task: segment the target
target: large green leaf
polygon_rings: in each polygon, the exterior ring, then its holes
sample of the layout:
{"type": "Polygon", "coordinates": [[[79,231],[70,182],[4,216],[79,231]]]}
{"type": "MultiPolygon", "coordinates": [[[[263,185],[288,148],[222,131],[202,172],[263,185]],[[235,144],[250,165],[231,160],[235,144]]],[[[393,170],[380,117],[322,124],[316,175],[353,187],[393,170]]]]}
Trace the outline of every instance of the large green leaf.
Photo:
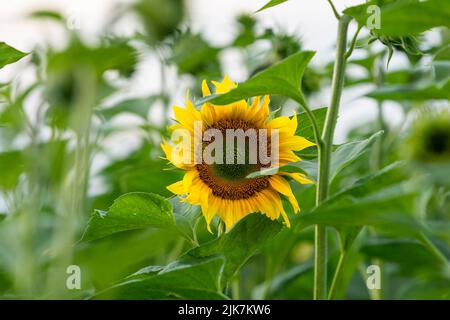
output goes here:
{"type": "Polygon", "coordinates": [[[299,217],[299,223],[301,227],[305,227],[316,224],[332,226],[340,228],[355,226],[374,226],[388,232],[408,233],[411,234],[421,230],[420,226],[403,208],[396,206],[396,202],[403,203],[409,201],[414,201],[415,197],[410,195],[398,195],[395,197],[391,197],[387,199],[381,199],[368,200],[351,204],[325,208],[318,208],[312,212],[299,217]]]}
{"type": "Polygon", "coordinates": [[[193,249],[187,253],[187,256],[198,258],[208,257],[213,255],[220,254],[224,256],[226,260],[224,271],[224,275],[222,281],[227,282],[254,253],[259,248],[267,241],[277,234],[281,229],[282,225],[276,221],[272,221],[268,218],[260,214],[254,213],[239,221],[230,231],[219,238],[193,249]]]}
{"type": "Polygon", "coordinates": [[[423,231],[422,225],[414,218],[414,207],[420,184],[416,181],[404,181],[403,165],[396,163],[382,170],[359,181],[352,186],[335,195],[309,213],[298,216],[298,225],[300,229],[316,224],[333,226],[339,229],[360,226],[374,226],[388,233],[395,232],[399,234],[417,235],[419,231],[423,231]]]}
{"type": "Polygon", "coordinates": [[[412,84],[392,86],[385,86],[374,90],[366,95],[377,100],[383,100],[406,101],[410,100],[414,101],[435,100],[446,100],[450,99],[450,80],[444,86],[436,85],[438,84],[416,85],[412,84]]]}
{"type": "Polygon", "coordinates": [[[423,280],[417,279],[407,288],[402,291],[401,294],[400,299],[411,300],[450,300],[450,279],[443,279],[423,280]]]}
{"type": "Polygon", "coordinates": [[[412,269],[425,268],[431,265],[434,266],[433,271],[437,273],[440,261],[417,240],[403,239],[384,239],[376,238],[366,242],[360,249],[362,253],[371,258],[376,258],[381,259],[384,261],[396,263],[405,266],[405,269],[409,268],[412,269]]]}
{"type": "Polygon", "coordinates": [[[445,60],[438,60],[433,62],[430,67],[426,67],[414,68],[410,70],[399,70],[387,73],[385,76],[385,85],[368,93],[367,96],[378,100],[385,100],[404,101],[411,100],[415,101],[432,100],[446,100],[450,99],[450,62],[445,60]]]}
{"type": "Polygon", "coordinates": [[[105,237],[112,234],[129,230],[140,229],[150,227],[167,228],[171,228],[175,225],[172,213],[172,207],[169,202],[159,195],[153,194],[135,192],[126,194],[116,199],[114,203],[108,211],[95,210],[91,218],[83,235],[82,240],[87,241],[93,240],[105,237]]]}
{"type": "MultiPolygon", "coordinates": [[[[297,129],[295,135],[302,136],[311,141],[315,140],[312,124],[307,115],[305,111],[297,115],[297,123],[298,121],[297,129]]],[[[322,108],[318,108],[311,111],[315,117],[320,131],[322,131],[325,121],[326,115],[328,108],[323,106],[322,108]]]]}
{"type": "Polygon", "coordinates": [[[228,299],[221,291],[221,278],[224,265],[224,258],[220,256],[216,256],[204,259],[183,259],[172,263],[162,269],[158,266],[150,268],[148,267],[129,278],[107,290],[93,297],[95,299],[125,299],[129,300],[172,299],[228,299]]]}
{"type": "Polygon", "coordinates": [[[183,235],[187,239],[193,243],[197,242],[194,240],[196,237],[196,224],[200,221],[198,220],[203,218],[200,206],[192,205],[186,202],[182,201],[177,197],[173,197],[170,201],[173,207],[173,211],[175,222],[177,227],[177,231],[183,235]]]}
{"type": "Polygon", "coordinates": [[[0,173],[1,171],[0,180],[0,190],[9,190],[15,188],[19,181],[20,175],[24,172],[25,166],[24,157],[22,152],[14,150],[16,151],[0,152],[0,173]]]}
{"type": "Polygon", "coordinates": [[[15,62],[21,59],[27,55],[29,53],[25,53],[18,50],[10,46],[3,42],[0,42],[0,69],[7,65],[15,62]]]}
{"type": "Polygon", "coordinates": [[[97,290],[105,289],[116,283],[132,273],[138,268],[142,268],[148,265],[149,261],[158,260],[172,250],[179,243],[184,240],[175,232],[171,232],[166,229],[161,229],[151,228],[149,229],[137,230],[116,234],[94,241],[79,243],[76,247],[73,264],[81,266],[83,270],[89,270],[88,274],[84,278],[95,285],[97,290]]]}
{"type": "MultiPolygon", "coordinates": [[[[308,288],[307,290],[298,290],[301,284],[296,283],[299,278],[304,277],[312,281],[312,276],[314,268],[312,263],[310,261],[305,263],[297,265],[287,270],[276,275],[272,280],[269,285],[266,283],[261,284],[254,288],[252,295],[253,299],[261,300],[266,298],[270,299],[285,298],[290,292],[295,291],[294,295],[296,299],[311,299],[312,288],[308,288]],[[290,286],[297,286],[293,291],[290,286]]],[[[311,285],[314,282],[310,281],[311,285]]]]}
{"type": "Polygon", "coordinates": [[[201,75],[206,71],[220,74],[220,69],[219,62],[217,57],[220,50],[221,49],[213,47],[205,40],[201,34],[194,34],[188,31],[188,32],[181,34],[176,38],[172,48],[172,53],[168,61],[176,65],[179,73],[190,73],[196,75],[201,75]]]}
{"type": "Polygon", "coordinates": [[[303,94],[300,92],[302,77],[307,66],[314,55],[314,51],[304,51],[292,55],[257,74],[253,77],[245,82],[238,85],[238,87],[225,94],[219,95],[212,95],[198,101],[198,104],[208,102],[219,105],[225,105],[239,100],[246,99],[257,96],[268,95],[279,95],[291,98],[300,103],[304,102],[303,94]]]}
{"type": "Polygon", "coordinates": [[[276,6],[285,2],[289,0],[271,0],[262,7],[256,11],[259,12],[260,12],[266,9],[276,6]]]}
{"type": "Polygon", "coordinates": [[[97,111],[105,120],[109,120],[118,115],[125,112],[132,113],[141,117],[142,118],[147,119],[148,113],[151,106],[160,96],[149,96],[151,97],[143,98],[131,99],[125,100],[111,107],[103,108],[97,111]]]}
{"type": "MultiPolygon", "coordinates": [[[[360,157],[369,149],[382,133],[381,131],[374,134],[367,139],[359,141],[351,142],[341,145],[333,152],[331,157],[330,172],[331,181],[332,181],[341,171],[360,157]]],[[[248,178],[253,178],[265,175],[271,175],[275,174],[281,170],[284,172],[302,172],[315,179],[317,175],[318,166],[316,161],[301,160],[301,161],[290,163],[280,167],[264,169],[253,173],[248,176],[248,178]]]]}
{"type": "Polygon", "coordinates": [[[260,170],[252,173],[247,176],[247,178],[255,178],[268,175],[272,175],[277,174],[280,170],[284,172],[301,172],[307,174],[310,178],[317,179],[317,174],[318,166],[316,160],[312,161],[308,160],[303,160],[301,161],[295,162],[279,167],[269,168],[260,170]]]}
{"type": "Polygon", "coordinates": [[[373,0],[364,4],[347,8],[344,13],[353,17],[362,25],[366,25],[369,18],[373,12],[367,11],[368,7],[372,5],[379,5],[381,9],[381,29],[373,31],[386,35],[395,36],[400,36],[413,34],[417,34],[435,27],[443,26],[444,27],[450,27],[450,7],[447,0],[431,0],[425,1],[411,0],[385,1],[373,0]]]}
{"type": "Polygon", "coordinates": [[[353,162],[364,154],[383,133],[382,131],[373,134],[370,138],[364,140],[346,143],[340,146],[333,152],[331,157],[330,172],[330,179],[332,180],[345,168],[353,162]]]}
{"type": "Polygon", "coordinates": [[[1,171],[0,180],[0,190],[10,190],[15,188],[19,180],[20,176],[25,170],[25,164],[23,152],[16,150],[13,151],[3,152],[0,153],[0,173],[1,171]]]}

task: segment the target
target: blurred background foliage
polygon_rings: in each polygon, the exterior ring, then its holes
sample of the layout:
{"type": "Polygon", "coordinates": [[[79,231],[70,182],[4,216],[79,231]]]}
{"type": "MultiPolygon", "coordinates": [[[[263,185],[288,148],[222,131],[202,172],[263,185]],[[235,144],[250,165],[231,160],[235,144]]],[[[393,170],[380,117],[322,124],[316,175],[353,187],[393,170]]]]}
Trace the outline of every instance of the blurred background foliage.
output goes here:
{"type": "MultiPolygon", "coordinates": [[[[308,299],[312,298],[314,223],[329,225],[329,276],[331,280],[341,253],[345,253],[345,268],[334,298],[345,299],[450,299],[450,120],[449,103],[450,81],[450,40],[448,28],[433,28],[434,43],[427,41],[429,35],[419,33],[403,36],[362,31],[355,44],[356,58],[349,57],[345,88],[370,88],[364,97],[377,100],[377,118],[349,130],[347,143],[334,146],[332,195],[322,206],[314,208],[315,186],[291,184],[302,208],[300,216],[289,213],[293,227],[289,229],[253,213],[224,235],[214,226],[213,234],[208,233],[198,208],[180,202],[164,187],[180,179],[182,174],[164,161],[159,145],[166,132],[173,95],[167,84],[167,68],[175,68],[179,79],[190,80],[190,96],[199,99],[202,79],[220,80],[225,73],[222,59],[225,52],[236,49],[250,78],[304,48],[298,35],[259,27],[254,15],[236,16],[237,33],[230,43],[221,47],[211,44],[200,32],[189,29],[186,5],[182,0],[138,0],[135,4],[118,9],[113,24],[130,15],[137,18],[142,27],[127,39],[106,32],[95,44],[85,42],[75,30],[67,30],[63,14],[44,10],[32,13],[29,19],[52,19],[66,30],[67,43],[63,48],[41,47],[25,54],[5,44],[0,43],[0,68],[25,57],[36,76],[33,84],[23,85],[19,78],[0,84],[0,230],[0,299],[107,298],[136,299],[183,298],[308,299]],[[161,89],[159,93],[148,96],[122,97],[118,94],[133,76],[146,55],[156,55],[160,61],[161,89]],[[382,266],[382,290],[368,290],[366,284],[368,265],[382,266]],[[66,290],[67,269],[68,265],[79,265],[82,272],[81,290],[66,290]],[[388,121],[391,103],[402,106],[403,120],[395,126],[388,121]],[[140,142],[137,148],[121,145],[120,135],[131,134],[140,142]],[[392,55],[403,55],[409,63],[400,69],[389,61],[392,55]],[[154,120],[152,110],[162,106],[163,121],[154,120]],[[119,157],[110,152],[107,141],[123,151],[119,157]],[[139,119],[130,123],[124,115],[139,119]]],[[[301,90],[310,99],[328,93],[333,64],[309,65],[305,71],[301,90]]],[[[297,105],[286,97],[272,97],[272,112],[287,115],[297,105]]],[[[317,164],[315,149],[311,148],[300,154],[306,162],[299,169],[314,177],[317,164]]],[[[311,129],[304,114],[299,114],[299,134],[307,136],[311,129]]],[[[322,126],[326,110],[316,106],[315,114],[322,126]]]]}

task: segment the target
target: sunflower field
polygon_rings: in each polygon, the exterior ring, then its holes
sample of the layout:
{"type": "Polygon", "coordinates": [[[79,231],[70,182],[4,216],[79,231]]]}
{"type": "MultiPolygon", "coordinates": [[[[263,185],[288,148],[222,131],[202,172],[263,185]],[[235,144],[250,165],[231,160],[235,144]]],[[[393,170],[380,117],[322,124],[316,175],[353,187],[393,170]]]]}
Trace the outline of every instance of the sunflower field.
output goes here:
{"type": "MultiPolygon", "coordinates": [[[[344,300],[450,300],[450,2],[446,0],[392,0],[344,1],[319,0],[332,28],[318,29],[316,36],[331,35],[333,43],[324,53],[304,44],[302,30],[287,31],[282,28],[268,27],[263,18],[275,10],[283,17],[298,0],[247,1],[253,10],[234,17],[226,43],[218,44],[206,32],[191,25],[196,18],[189,7],[198,0],[138,0],[117,2],[105,16],[101,30],[94,38],[83,35],[83,21],[52,8],[31,8],[24,20],[52,25],[62,39],[24,49],[0,38],[0,300],[44,299],[193,300],[344,300]],[[132,32],[120,32],[126,21],[133,24],[132,32]],[[243,144],[232,134],[244,133],[243,144]]],[[[209,14],[220,20],[219,0],[207,1],[209,14]]],[[[298,20],[308,18],[297,12],[298,20]]]]}

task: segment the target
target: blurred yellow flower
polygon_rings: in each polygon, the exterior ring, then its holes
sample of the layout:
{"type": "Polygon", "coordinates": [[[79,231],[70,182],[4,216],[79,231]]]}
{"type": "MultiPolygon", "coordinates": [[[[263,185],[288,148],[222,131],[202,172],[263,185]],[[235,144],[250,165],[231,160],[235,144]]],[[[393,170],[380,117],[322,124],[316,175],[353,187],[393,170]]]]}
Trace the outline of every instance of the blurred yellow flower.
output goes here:
{"type": "MultiPolygon", "coordinates": [[[[273,131],[277,131],[277,158],[275,163],[268,164],[263,162],[259,157],[255,163],[250,161],[249,148],[245,149],[244,163],[235,162],[213,163],[203,160],[199,162],[182,162],[175,151],[177,142],[173,134],[171,143],[164,141],[162,147],[168,160],[179,168],[186,171],[183,179],[167,187],[173,193],[181,196],[182,200],[194,205],[200,205],[209,229],[213,218],[216,214],[224,221],[226,230],[230,229],[236,222],[250,213],[259,212],[274,220],[281,215],[289,228],[290,223],[282,204],[282,197],[286,197],[296,213],[300,210],[296,199],[286,178],[289,177],[302,184],[314,183],[301,173],[292,173],[279,171],[272,175],[265,175],[253,178],[246,178],[250,174],[269,167],[276,167],[301,160],[293,151],[299,151],[315,144],[302,137],[295,135],[297,127],[297,116],[290,118],[285,116],[269,119],[269,96],[264,96],[261,103],[260,97],[255,97],[251,105],[243,100],[224,106],[218,106],[208,103],[204,103],[200,110],[196,109],[192,102],[187,99],[185,108],[174,106],[174,112],[177,123],[168,128],[172,132],[181,129],[188,134],[193,142],[196,138],[196,124],[201,123],[201,133],[204,134],[209,128],[226,134],[230,130],[236,130],[246,131],[250,129],[273,131]]],[[[226,93],[236,86],[226,75],[222,82],[213,82],[216,94],[226,93]]],[[[261,143],[265,143],[262,149],[271,149],[274,141],[257,137],[258,142],[261,149],[261,143]]],[[[212,94],[205,80],[202,85],[203,96],[212,94]]],[[[204,151],[212,142],[201,141],[200,151],[204,151]]],[[[196,148],[189,145],[189,153],[195,157],[196,148]]],[[[233,160],[237,157],[238,150],[234,147],[233,160]]]]}

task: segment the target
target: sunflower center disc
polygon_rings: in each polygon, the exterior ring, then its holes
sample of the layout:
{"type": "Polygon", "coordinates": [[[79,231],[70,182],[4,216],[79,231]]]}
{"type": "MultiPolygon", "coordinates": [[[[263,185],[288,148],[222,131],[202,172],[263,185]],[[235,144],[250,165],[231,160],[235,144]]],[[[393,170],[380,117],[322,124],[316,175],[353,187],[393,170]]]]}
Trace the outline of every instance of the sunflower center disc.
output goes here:
{"type": "MultiPolygon", "coordinates": [[[[234,163],[227,163],[226,158],[226,139],[224,139],[224,155],[223,164],[215,164],[209,165],[204,163],[196,166],[200,179],[210,187],[214,195],[224,199],[235,200],[249,198],[269,186],[269,177],[261,177],[249,179],[245,178],[251,173],[257,171],[262,167],[260,163],[249,163],[249,143],[246,143],[245,150],[238,150],[236,142],[234,145],[234,153],[233,157],[234,163]],[[245,164],[237,164],[238,153],[244,153],[245,164]]],[[[236,119],[222,120],[210,127],[220,130],[225,138],[227,129],[232,129],[236,130],[241,129],[246,132],[249,129],[255,129],[253,124],[246,121],[236,119]]]]}

